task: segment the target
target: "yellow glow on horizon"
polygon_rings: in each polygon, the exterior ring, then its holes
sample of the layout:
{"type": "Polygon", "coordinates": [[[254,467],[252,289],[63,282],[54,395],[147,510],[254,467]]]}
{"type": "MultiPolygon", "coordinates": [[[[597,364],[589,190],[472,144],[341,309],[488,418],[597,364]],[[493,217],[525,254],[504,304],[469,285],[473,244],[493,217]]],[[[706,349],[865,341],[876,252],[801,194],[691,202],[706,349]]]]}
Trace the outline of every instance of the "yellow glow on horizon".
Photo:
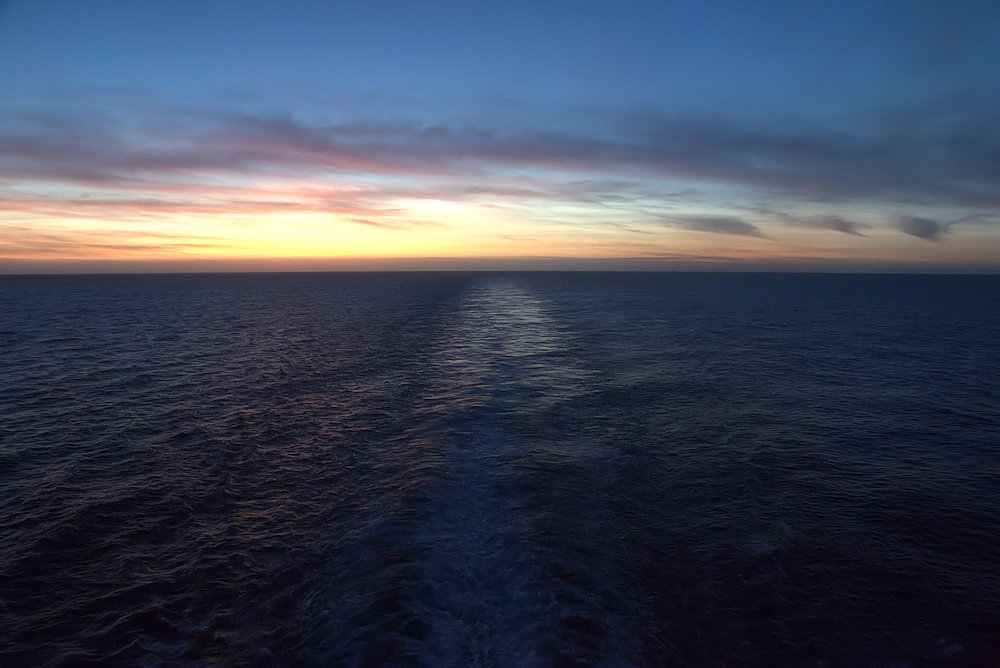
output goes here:
{"type": "Polygon", "coordinates": [[[0,261],[76,261],[207,261],[366,260],[415,258],[566,258],[618,259],[623,258],[717,262],[771,261],[994,262],[988,228],[960,228],[936,242],[908,236],[893,227],[863,228],[863,237],[822,229],[799,228],[754,221],[765,236],[718,233],[666,225],[599,219],[593,215],[568,216],[556,207],[511,209],[480,202],[425,198],[399,198],[368,215],[310,210],[168,214],[154,212],[101,220],[96,214],[62,217],[31,212],[0,215],[0,261]]]}

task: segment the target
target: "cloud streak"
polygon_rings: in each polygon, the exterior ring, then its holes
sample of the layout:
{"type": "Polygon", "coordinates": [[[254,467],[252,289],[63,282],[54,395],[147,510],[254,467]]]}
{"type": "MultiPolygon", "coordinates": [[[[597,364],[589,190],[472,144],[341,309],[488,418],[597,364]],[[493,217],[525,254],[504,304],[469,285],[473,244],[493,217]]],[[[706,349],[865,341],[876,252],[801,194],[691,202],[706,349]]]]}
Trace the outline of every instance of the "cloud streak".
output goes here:
{"type": "Polygon", "coordinates": [[[177,235],[158,233],[115,230],[45,230],[23,225],[0,224],[0,237],[4,242],[2,256],[9,258],[27,258],[57,254],[84,256],[118,256],[122,254],[132,254],[141,255],[151,252],[176,256],[187,256],[191,251],[210,250],[217,251],[231,247],[225,239],[207,236],[177,235]]]}
{"type": "Polygon", "coordinates": [[[866,236],[860,231],[868,226],[866,224],[846,219],[840,216],[834,215],[819,215],[807,217],[796,217],[785,215],[781,216],[789,225],[800,227],[821,230],[835,231],[854,236],[866,236]]]}
{"type": "Polygon", "coordinates": [[[668,219],[667,224],[681,227],[689,230],[741,236],[747,236],[765,239],[769,238],[759,227],[738,217],[726,216],[698,215],[700,216],[684,216],[668,219]]]}
{"type": "Polygon", "coordinates": [[[930,219],[913,216],[899,218],[897,221],[897,228],[901,231],[912,236],[930,241],[939,241],[947,232],[949,226],[930,219]]]}
{"type": "Polygon", "coordinates": [[[885,119],[851,130],[769,127],[721,117],[672,117],[650,114],[621,118],[591,136],[545,131],[507,131],[492,128],[410,124],[306,123],[286,115],[254,115],[242,113],[173,112],[170,122],[156,122],[165,111],[152,109],[137,122],[122,122],[118,128],[99,126],[108,118],[36,113],[9,114],[0,131],[0,178],[50,180],[114,188],[190,180],[208,174],[245,176],[294,176],[310,173],[395,176],[482,174],[498,168],[526,168],[598,173],[632,173],[739,185],[833,202],[870,198],[893,201],[929,201],[972,206],[1000,207],[1000,113],[942,120],[907,116],[914,140],[903,142],[885,119]]]}
{"type": "Polygon", "coordinates": [[[896,227],[901,231],[912,236],[931,241],[939,241],[955,227],[961,225],[990,225],[1000,221],[1000,212],[984,212],[982,213],[965,216],[946,222],[941,222],[931,219],[914,216],[901,216],[896,221],[896,227]]]}

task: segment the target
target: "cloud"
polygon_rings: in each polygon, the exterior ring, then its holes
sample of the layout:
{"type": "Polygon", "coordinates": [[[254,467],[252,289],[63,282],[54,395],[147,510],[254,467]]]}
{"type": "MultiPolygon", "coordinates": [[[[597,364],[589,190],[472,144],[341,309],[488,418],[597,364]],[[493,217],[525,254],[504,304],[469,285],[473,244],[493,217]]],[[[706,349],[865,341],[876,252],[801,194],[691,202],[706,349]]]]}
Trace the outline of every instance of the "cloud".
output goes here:
{"type": "Polygon", "coordinates": [[[897,221],[897,228],[907,234],[923,239],[931,241],[938,241],[948,230],[949,226],[930,219],[912,216],[899,218],[897,221]]]}
{"type": "Polygon", "coordinates": [[[769,238],[755,225],[737,217],[726,216],[700,215],[698,216],[684,216],[668,219],[667,223],[685,228],[685,229],[723,234],[769,238]]]}
{"type": "Polygon", "coordinates": [[[790,225],[815,229],[835,231],[855,236],[865,236],[860,230],[868,225],[853,221],[834,215],[823,215],[807,217],[795,217],[784,215],[783,217],[790,225]]]}
{"type": "Polygon", "coordinates": [[[943,223],[931,219],[913,216],[906,216],[898,218],[896,222],[897,229],[916,237],[932,241],[938,241],[954,227],[968,225],[993,225],[1000,222],[1000,212],[983,212],[965,216],[943,223]]]}
{"type": "Polygon", "coordinates": [[[942,115],[935,109],[875,118],[857,118],[851,126],[779,126],[746,123],[734,117],[667,117],[653,114],[637,119],[631,131],[638,147],[635,158],[688,178],[733,183],[823,201],[845,201],[872,199],[894,202],[946,203],[973,206],[996,206],[1000,198],[1000,112],[980,110],[979,115],[942,115]]]}
{"type": "Polygon", "coordinates": [[[206,236],[176,235],[144,231],[140,232],[119,230],[49,230],[23,225],[0,224],[0,237],[4,241],[2,256],[6,258],[49,256],[55,254],[63,254],[81,256],[95,256],[155,252],[162,254],[183,256],[194,250],[220,250],[232,246],[224,239],[206,236]]]}
{"type": "Polygon", "coordinates": [[[970,224],[968,225],[989,226],[1000,224],[1000,211],[993,211],[991,212],[981,212],[964,216],[954,220],[947,224],[950,226],[970,224]]]}
{"type": "MultiPolygon", "coordinates": [[[[388,229],[408,229],[435,223],[412,213],[414,200],[461,201],[504,209],[506,214],[562,222],[647,227],[663,224],[690,230],[767,239],[766,228],[739,215],[751,209],[733,203],[734,215],[685,215],[699,200],[719,211],[719,186],[765,201],[793,201],[810,208],[856,202],[979,209],[1000,209],[1000,112],[982,107],[947,112],[931,107],[829,126],[748,122],[735,117],[649,113],[609,114],[588,133],[518,124],[517,128],[415,122],[332,122],[285,113],[251,113],[225,108],[177,108],[148,102],[125,105],[113,112],[75,108],[0,109],[0,184],[10,184],[0,206],[7,214],[117,221],[168,220],[175,217],[258,216],[299,213],[328,215],[330,219],[388,229]]],[[[988,224],[996,215],[972,212],[950,224],[913,216],[899,218],[893,225],[909,235],[940,241],[954,224],[988,224]]],[[[865,224],[836,215],[791,216],[774,213],[773,217],[794,225],[864,237],[865,224]]]]}
{"type": "Polygon", "coordinates": [[[400,230],[418,228],[441,227],[444,225],[437,221],[413,219],[391,219],[393,220],[353,217],[347,219],[348,221],[367,226],[383,229],[400,230]]]}
{"type": "Polygon", "coordinates": [[[940,109],[915,110],[893,117],[861,118],[850,127],[777,126],[718,116],[669,116],[653,113],[608,117],[606,126],[586,135],[540,129],[532,131],[487,127],[410,123],[308,123],[289,114],[252,114],[239,112],[149,108],[133,110],[134,116],[42,111],[13,111],[0,118],[0,178],[53,180],[92,185],[122,186],[182,181],[209,174],[242,176],[317,173],[396,175],[488,174],[497,168],[547,169],[608,175],[632,172],[691,181],[734,184],[825,201],[864,199],[1000,207],[1000,113],[988,110],[941,116],[940,109]]]}
{"type": "Polygon", "coordinates": [[[201,193],[193,193],[190,198],[178,197],[134,196],[129,193],[116,192],[114,197],[103,197],[72,195],[11,194],[0,202],[0,212],[29,214],[47,217],[136,222],[170,219],[180,216],[192,217],[234,216],[249,217],[294,212],[316,212],[339,216],[376,215],[393,215],[398,212],[382,207],[368,206],[361,202],[339,202],[319,194],[307,195],[293,191],[285,193],[285,198],[277,199],[256,193],[250,187],[239,197],[210,198],[201,193]]]}

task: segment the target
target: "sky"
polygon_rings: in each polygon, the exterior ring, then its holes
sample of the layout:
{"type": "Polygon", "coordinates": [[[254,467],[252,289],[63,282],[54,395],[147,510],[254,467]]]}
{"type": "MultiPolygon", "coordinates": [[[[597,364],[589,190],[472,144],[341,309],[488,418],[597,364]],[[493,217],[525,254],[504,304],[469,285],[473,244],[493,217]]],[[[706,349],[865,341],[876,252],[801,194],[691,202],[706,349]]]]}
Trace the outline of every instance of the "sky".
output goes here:
{"type": "Polygon", "coordinates": [[[0,272],[409,269],[747,269],[832,271],[1000,272],[1000,1],[791,1],[423,1],[0,0],[0,272]]]}

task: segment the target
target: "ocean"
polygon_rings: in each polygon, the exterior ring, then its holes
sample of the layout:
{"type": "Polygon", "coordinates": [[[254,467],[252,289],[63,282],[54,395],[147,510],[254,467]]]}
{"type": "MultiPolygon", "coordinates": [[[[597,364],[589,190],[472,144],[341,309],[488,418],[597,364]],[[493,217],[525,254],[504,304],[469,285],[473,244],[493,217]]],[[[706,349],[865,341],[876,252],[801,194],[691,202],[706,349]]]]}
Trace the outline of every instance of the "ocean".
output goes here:
{"type": "Polygon", "coordinates": [[[0,666],[618,666],[842,668],[1000,667],[1000,276],[829,275],[709,273],[443,273],[0,276],[0,666]]]}

